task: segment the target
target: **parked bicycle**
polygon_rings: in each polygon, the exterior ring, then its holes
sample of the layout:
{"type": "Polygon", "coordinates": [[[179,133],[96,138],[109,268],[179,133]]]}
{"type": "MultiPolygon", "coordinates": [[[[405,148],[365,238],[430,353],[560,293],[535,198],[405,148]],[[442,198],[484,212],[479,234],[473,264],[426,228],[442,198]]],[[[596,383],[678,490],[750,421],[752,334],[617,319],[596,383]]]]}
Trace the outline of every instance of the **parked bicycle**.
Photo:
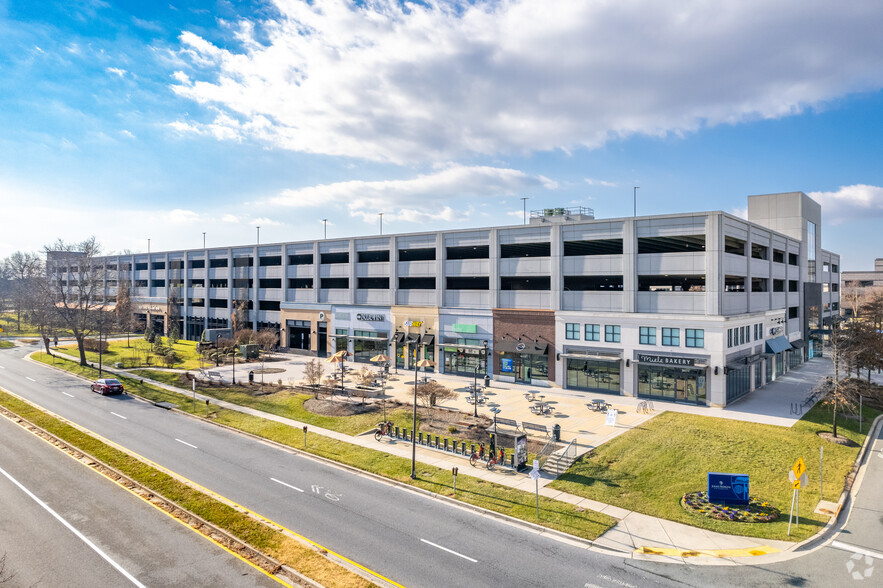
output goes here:
{"type": "Polygon", "coordinates": [[[487,462],[486,466],[488,470],[493,470],[496,465],[504,464],[505,457],[505,453],[503,448],[501,448],[498,455],[491,454],[487,462]]]}
{"type": "Polygon", "coordinates": [[[477,451],[473,450],[472,454],[469,459],[469,462],[471,466],[475,467],[475,463],[478,461],[484,461],[486,458],[485,454],[486,452],[485,448],[484,443],[481,443],[477,451]]]}
{"type": "Polygon", "coordinates": [[[377,424],[377,429],[374,436],[376,441],[380,441],[384,435],[388,436],[392,439],[393,424],[390,420],[385,422],[382,422],[377,424]]]}

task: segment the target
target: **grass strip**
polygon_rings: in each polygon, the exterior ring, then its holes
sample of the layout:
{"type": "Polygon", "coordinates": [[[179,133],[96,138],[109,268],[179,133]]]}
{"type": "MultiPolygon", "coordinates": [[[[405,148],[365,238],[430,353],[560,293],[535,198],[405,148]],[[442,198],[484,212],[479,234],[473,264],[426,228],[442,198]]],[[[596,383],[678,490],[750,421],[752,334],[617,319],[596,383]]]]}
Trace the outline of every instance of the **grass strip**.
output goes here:
{"type": "MultiPolygon", "coordinates": [[[[785,427],[671,412],[666,412],[612,440],[584,456],[552,484],[553,488],[650,515],[722,533],[798,542],[813,535],[827,524],[830,517],[813,513],[821,497],[819,480],[820,447],[824,447],[824,499],[837,503],[860,448],[839,445],[822,440],[817,433],[831,430],[831,414],[827,408],[815,406],[790,428],[785,427]],[[684,493],[707,489],[707,472],[728,472],[749,475],[750,494],[780,510],[782,515],[777,522],[757,523],[722,521],[686,512],[679,504],[684,493]],[[787,535],[788,519],[792,496],[788,472],[799,456],[807,463],[809,483],[800,493],[800,524],[787,535]]],[[[858,433],[858,421],[840,417],[837,430],[860,446],[864,441],[869,425],[880,412],[865,407],[863,434],[858,433]]]]}
{"type": "MultiPolygon", "coordinates": [[[[126,369],[144,366],[148,356],[155,365],[161,365],[162,359],[153,354],[153,345],[139,335],[135,334],[123,339],[116,339],[107,341],[107,350],[102,353],[102,362],[107,365],[113,365],[119,362],[126,369]]],[[[199,369],[201,356],[196,349],[196,342],[185,340],[179,340],[173,346],[177,359],[171,366],[172,368],[185,369],[199,369]]],[[[61,346],[57,348],[58,353],[70,356],[79,359],[79,349],[75,344],[61,346]]],[[[86,360],[97,363],[99,359],[99,353],[91,351],[86,351],[86,360]]],[[[164,344],[168,345],[168,338],[160,337],[164,344]]]]}
{"type": "Polygon", "coordinates": [[[4,340],[0,340],[0,349],[5,349],[14,347],[14,343],[12,341],[4,340]]]}
{"type": "Polygon", "coordinates": [[[337,564],[315,550],[235,509],[197,490],[169,475],[133,457],[54,417],[26,402],[4,392],[0,391],[0,403],[7,409],[74,447],[90,455],[122,473],[138,483],[170,500],[182,508],[225,530],[242,541],[286,564],[325,586],[351,588],[373,586],[370,582],[337,564]]]}
{"type": "MultiPolygon", "coordinates": [[[[458,478],[456,497],[453,491],[453,482],[450,470],[424,464],[417,464],[417,480],[410,479],[411,461],[379,450],[366,448],[308,432],[305,448],[302,429],[213,405],[209,417],[215,422],[390,479],[446,496],[453,497],[462,502],[507,515],[590,540],[595,539],[616,524],[616,519],[600,513],[541,496],[539,501],[540,517],[537,521],[535,494],[465,475],[458,478]]],[[[189,396],[168,391],[133,378],[118,376],[130,393],[152,400],[173,402],[182,410],[205,418],[206,406],[197,402],[195,406],[189,396]]],[[[55,366],[91,378],[97,378],[97,370],[62,359],[55,359],[55,366]]],[[[42,357],[41,362],[51,364],[51,358],[42,357]]]]}

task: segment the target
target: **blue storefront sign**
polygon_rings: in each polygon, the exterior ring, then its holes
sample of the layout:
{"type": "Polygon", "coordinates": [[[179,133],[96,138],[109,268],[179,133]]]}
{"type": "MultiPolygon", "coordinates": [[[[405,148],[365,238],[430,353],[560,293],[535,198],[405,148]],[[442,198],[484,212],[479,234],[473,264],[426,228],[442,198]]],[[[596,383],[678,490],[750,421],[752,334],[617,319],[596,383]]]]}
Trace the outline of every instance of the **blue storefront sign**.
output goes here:
{"type": "Polygon", "coordinates": [[[749,476],[741,474],[720,473],[708,472],[707,476],[708,496],[709,502],[715,503],[738,504],[747,504],[749,501],[749,476]]]}
{"type": "Polygon", "coordinates": [[[501,358],[501,372],[514,372],[513,360],[512,358],[501,358]]]}

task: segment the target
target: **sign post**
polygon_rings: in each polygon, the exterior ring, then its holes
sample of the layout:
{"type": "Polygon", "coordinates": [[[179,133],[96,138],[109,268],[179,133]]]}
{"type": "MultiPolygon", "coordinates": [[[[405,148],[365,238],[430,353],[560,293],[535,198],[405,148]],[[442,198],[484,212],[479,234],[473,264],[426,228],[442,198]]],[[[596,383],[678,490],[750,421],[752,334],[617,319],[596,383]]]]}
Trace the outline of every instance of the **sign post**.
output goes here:
{"type": "Polygon", "coordinates": [[[540,477],[539,470],[539,461],[535,459],[533,462],[533,467],[530,473],[530,477],[535,480],[536,492],[536,516],[539,521],[539,502],[538,485],[538,481],[540,477]]]}
{"type": "Polygon", "coordinates": [[[453,484],[453,490],[455,497],[456,495],[456,482],[458,473],[458,469],[456,466],[452,468],[453,484]]]}
{"type": "Polygon", "coordinates": [[[193,380],[192,381],[193,399],[192,403],[193,407],[194,414],[196,409],[195,410],[196,393],[195,395],[196,387],[196,379],[195,376],[193,380]]]}
{"type": "Polygon", "coordinates": [[[787,534],[790,536],[792,517],[794,517],[795,524],[795,528],[799,528],[799,490],[808,483],[808,479],[806,475],[806,467],[802,458],[799,457],[789,472],[789,480],[791,481],[793,490],[792,498],[791,511],[789,514],[789,522],[787,534]]]}
{"type": "Polygon", "coordinates": [[[820,500],[824,500],[823,491],[823,445],[820,448],[820,500]]]}
{"type": "Polygon", "coordinates": [[[304,447],[306,450],[307,444],[307,433],[308,429],[307,425],[304,425],[303,427],[304,439],[304,447]]]}

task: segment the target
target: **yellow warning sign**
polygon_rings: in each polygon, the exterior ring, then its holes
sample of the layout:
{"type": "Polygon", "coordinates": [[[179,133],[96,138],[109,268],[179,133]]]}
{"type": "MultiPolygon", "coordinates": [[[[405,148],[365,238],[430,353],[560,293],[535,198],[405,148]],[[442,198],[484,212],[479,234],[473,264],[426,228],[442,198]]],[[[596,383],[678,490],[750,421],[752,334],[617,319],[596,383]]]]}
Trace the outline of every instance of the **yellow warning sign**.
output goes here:
{"type": "Polygon", "coordinates": [[[806,470],[806,466],[802,458],[798,458],[792,468],[795,478],[799,479],[806,470]]]}

